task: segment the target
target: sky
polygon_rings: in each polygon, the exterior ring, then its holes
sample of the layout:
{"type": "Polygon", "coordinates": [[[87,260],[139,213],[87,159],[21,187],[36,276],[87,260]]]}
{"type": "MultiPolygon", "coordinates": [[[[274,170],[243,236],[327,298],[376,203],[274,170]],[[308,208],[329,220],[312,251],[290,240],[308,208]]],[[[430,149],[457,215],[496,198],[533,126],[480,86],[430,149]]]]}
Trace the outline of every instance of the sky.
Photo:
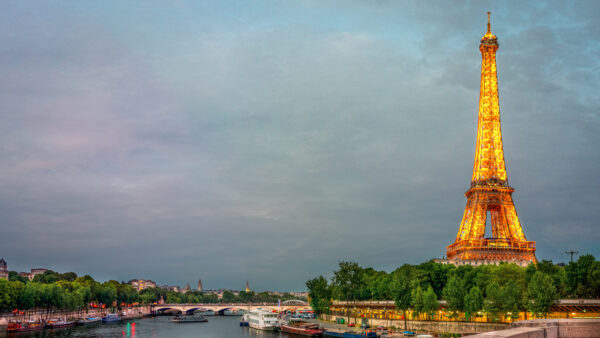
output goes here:
{"type": "Polygon", "coordinates": [[[314,1],[1,1],[0,6],[0,253],[12,271],[41,267],[90,275],[99,280],[144,278],[171,285],[195,285],[200,278],[207,289],[226,288],[243,289],[248,279],[253,290],[305,290],[305,281],[321,274],[329,277],[342,259],[389,272],[405,263],[416,264],[445,255],[445,247],[454,241],[465,206],[472,172],[476,132],[481,59],[478,44],[486,30],[487,10],[492,11],[492,30],[501,44],[497,54],[500,106],[505,158],[514,201],[527,238],[537,242],[537,258],[567,262],[566,249],[600,256],[600,98],[600,25],[598,1],[314,1]]]}

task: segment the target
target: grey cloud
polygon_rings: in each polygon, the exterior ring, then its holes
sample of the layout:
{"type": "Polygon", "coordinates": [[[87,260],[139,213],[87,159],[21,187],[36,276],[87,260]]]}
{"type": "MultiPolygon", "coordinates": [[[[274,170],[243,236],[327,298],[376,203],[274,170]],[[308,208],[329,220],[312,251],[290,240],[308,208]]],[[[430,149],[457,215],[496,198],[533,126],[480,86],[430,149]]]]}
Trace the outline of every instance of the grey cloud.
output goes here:
{"type": "MultiPolygon", "coordinates": [[[[12,34],[3,29],[0,68],[6,80],[0,86],[0,210],[3,219],[0,255],[21,271],[35,265],[124,280],[136,277],[153,278],[162,283],[184,284],[200,278],[210,287],[242,287],[246,278],[259,289],[304,289],[304,281],[318,274],[328,274],[342,258],[383,269],[393,269],[405,262],[416,263],[442,254],[457,232],[472,169],[479,81],[480,54],[476,47],[485,27],[485,4],[410,3],[406,4],[353,2],[326,22],[289,14],[289,22],[255,16],[207,20],[196,31],[191,23],[174,25],[165,31],[149,24],[127,25],[117,16],[79,11],[69,18],[56,11],[35,12],[29,20],[22,10],[10,8],[21,21],[4,16],[12,34]],[[95,263],[103,260],[124,261],[109,267],[95,263]]],[[[506,3],[494,8],[494,29],[501,42],[498,58],[501,112],[509,179],[516,188],[516,206],[529,238],[538,241],[539,257],[560,260],[567,246],[598,255],[597,205],[598,123],[596,36],[574,39],[597,25],[597,20],[578,7],[597,6],[592,2],[577,6],[506,3]]],[[[308,13],[328,10],[327,4],[311,3],[308,13]]]]}

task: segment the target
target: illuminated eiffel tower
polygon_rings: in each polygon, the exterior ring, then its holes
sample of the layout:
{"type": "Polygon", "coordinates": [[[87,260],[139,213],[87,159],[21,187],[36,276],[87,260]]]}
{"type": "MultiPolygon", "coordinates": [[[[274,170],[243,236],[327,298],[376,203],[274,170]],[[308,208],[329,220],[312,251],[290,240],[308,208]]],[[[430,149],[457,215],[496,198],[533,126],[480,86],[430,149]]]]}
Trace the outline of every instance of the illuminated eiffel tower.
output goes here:
{"type": "Polygon", "coordinates": [[[500,121],[496,65],[497,37],[491,33],[490,24],[489,11],[487,32],[481,40],[479,48],[482,54],[482,62],[478,122],[477,137],[472,180],[470,189],[465,193],[467,203],[455,242],[447,247],[447,256],[448,262],[456,265],[465,264],[477,265],[490,263],[511,262],[524,266],[537,261],[535,255],[535,242],[527,241],[518,217],[512,198],[513,188],[508,185],[507,172],[505,166],[500,121]],[[487,217],[490,217],[492,238],[484,238],[487,217]]]}

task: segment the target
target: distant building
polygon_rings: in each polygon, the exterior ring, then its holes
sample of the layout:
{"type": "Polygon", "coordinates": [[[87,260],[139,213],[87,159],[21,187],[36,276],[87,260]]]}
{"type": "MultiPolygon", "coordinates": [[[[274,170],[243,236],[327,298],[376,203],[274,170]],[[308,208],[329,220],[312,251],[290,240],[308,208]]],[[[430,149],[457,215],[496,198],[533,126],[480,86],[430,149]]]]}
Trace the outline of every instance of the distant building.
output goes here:
{"type": "Polygon", "coordinates": [[[29,279],[32,280],[37,275],[45,273],[49,269],[41,268],[35,268],[31,269],[31,270],[29,279]]]}
{"type": "Polygon", "coordinates": [[[7,263],[3,258],[0,258],[0,279],[3,279],[8,280],[9,272],[8,274],[7,263]]]}
{"type": "Polygon", "coordinates": [[[239,291],[235,290],[227,289],[219,289],[217,290],[203,290],[203,293],[206,295],[215,295],[219,298],[217,299],[222,299],[224,292],[230,292],[236,296],[239,295],[239,291]]]}
{"type": "Polygon", "coordinates": [[[174,285],[176,286],[163,285],[159,286],[159,288],[166,289],[169,291],[171,291],[181,293],[186,293],[191,291],[191,287],[188,282],[185,287],[181,288],[181,287],[174,285]]]}
{"type": "Polygon", "coordinates": [[[245,291],[246,293],[247,291],[247,293],[251,291],[249,287],[249,281],[247,280],[245,291]]]}
{"type": "Polygon", "coordinates": [[[41,268],[33,268],[35,269],[31,269],[30,272],[19,272],[19,275],[22,277],[26,278],[31,281],[37,275],[45,273],[49,269],[41,268]]]}
{"type": "Polygon", "coordinates": [[[181,292],[181,288],[180,290],[179,286],[167,286],[166,289],[168,289],[170,291],[177,292],[181,292]]]}
{"type": "Polygon", "coordinates": [[[181,290],[181,293],[185,294],[186,293],[191,291],[191,288],[188,282],[185,287],[181,290]]]}
{"type": "Polygon", "coordinates": [[[291,295],[297,298],[302,298],[306,299],[308,296],[308,292],[290,292],[290,296],[291,295]]]}
{"type": "Polygon", "coordinates": [[[156,282],[149,280],[138,279],[134,279],[129,281],[129,284],[133,286],[138,291],[148,288],[155,288],[156,286],[156,282]]]}
{"type": "Polygon", "coordinates": [[[200,278],[198,281],[197,287],[197,291],[202,291],[203,289],[202,282],[200,278]]]}

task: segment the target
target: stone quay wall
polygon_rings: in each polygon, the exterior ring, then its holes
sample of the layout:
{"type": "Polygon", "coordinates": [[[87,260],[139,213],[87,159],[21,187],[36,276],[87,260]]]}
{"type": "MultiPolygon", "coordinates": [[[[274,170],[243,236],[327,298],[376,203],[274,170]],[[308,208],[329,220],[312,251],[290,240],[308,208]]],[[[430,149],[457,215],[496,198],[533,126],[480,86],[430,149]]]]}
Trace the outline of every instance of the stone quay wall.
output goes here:
{"type": "Polygon", "coordinates": [[[509,329],[484,333],[470,336],[476,338],[539,338],[589,338],[600,337],[600,319],[541,319],[537,320],[529,320],[516,322],[511,324],[509,329]]]}
{"type": "MultiPolygon", "coordinates": [[[[433,333],[451,333],[472,334],[507,329],[510,325],[506,323],[490,323],[460,322],[456,321],[452,322],[446,321],[427,321],[407,320],[407,329],[411,331],[433,333]]],[[[395,326],[399,331],[404,331],[404,320],[380,319],[373,319],[369,318],[368,322],[371,327],[383,326],[388,327],[395,326]]],[[[322,315],[321,319],[326,321],[335,322],[336,318],[344,318],[346,324],[352,323],[358,328],[362,323],[363,318],[350,317],[350,318],[337,315],[322,315]]]]}

